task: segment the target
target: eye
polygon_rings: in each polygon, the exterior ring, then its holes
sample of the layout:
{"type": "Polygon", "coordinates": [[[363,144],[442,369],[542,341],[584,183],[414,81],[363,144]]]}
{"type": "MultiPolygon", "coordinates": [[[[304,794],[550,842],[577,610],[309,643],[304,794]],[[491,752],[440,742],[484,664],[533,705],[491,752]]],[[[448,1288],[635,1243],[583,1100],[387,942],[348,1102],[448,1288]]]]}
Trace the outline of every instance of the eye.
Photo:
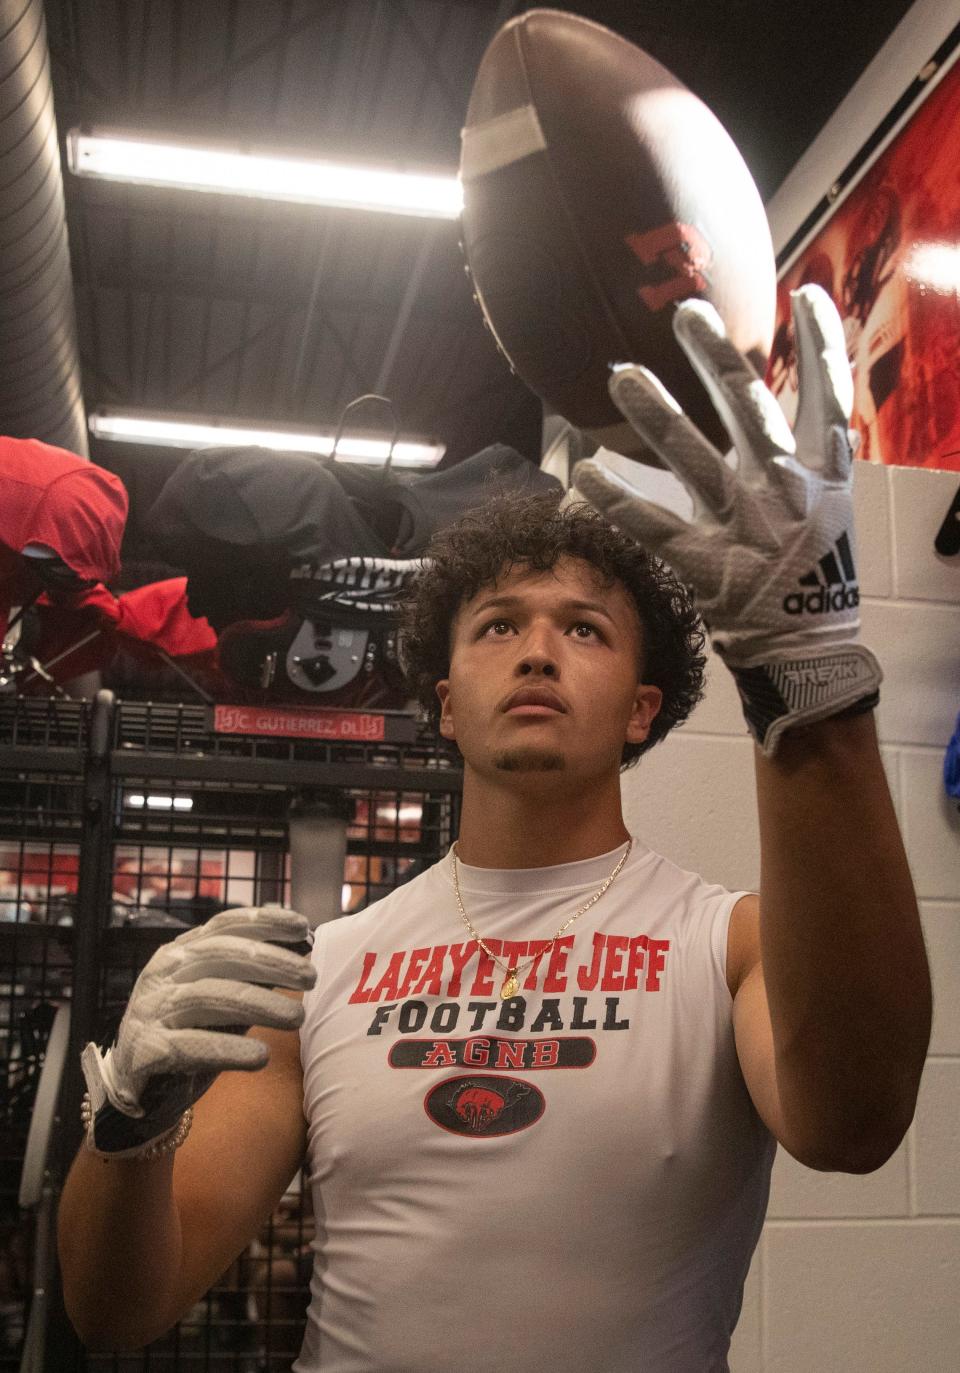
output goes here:
{"type": "MultiPolygon", "coordinates": [[[[601,640],[603,636],[598,628],[589,622],[581,621],[575,623],[571,628],[575,631],[585,630],[601,640]]],[[[577,632],[576,637],[582,638],[587,637],[577,632]]]]}
{"type": "Polygon", "coordinates": [[[500,619],[491,621],[484,625],[479,632],[479,637],[484,637],[492,630],[496,631],[492,637],[505,637],[499,631],[504,629],[509,630],[513,627],[509,621],[500,619]]]}

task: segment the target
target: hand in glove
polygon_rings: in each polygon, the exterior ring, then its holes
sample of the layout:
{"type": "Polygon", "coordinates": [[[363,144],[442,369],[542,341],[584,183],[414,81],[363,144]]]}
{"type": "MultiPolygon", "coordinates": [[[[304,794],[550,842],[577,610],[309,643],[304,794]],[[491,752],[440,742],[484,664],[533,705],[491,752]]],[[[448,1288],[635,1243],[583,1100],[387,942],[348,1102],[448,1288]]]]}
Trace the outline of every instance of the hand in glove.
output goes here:
{"type": "Polygon", "coordinates": [[[857,642],[860,624],[852,503],[852,458],[857,437],[848,427],[854,391],[840,317],[823,288],[808,284],[791,294],[800,377],[797,421],[793,434],[771,391],[726,336],[720,317],[710,304],[696,299],[680,303],[674,315],[674,333],[704,384],[734,444],[732,467],[682,412],[654,375],[640,366],[618,367],[610,381],[610,394],[634,429],[680,479],[694,500],[691,522],[643,498],[627,481],[592,459],[579,463],[573,476],[576,489],[608,518],[668,564],[690,588],[717,652],[733,672],[749,728],[767,756],[772,755],[784,730],[833,715],[870,709],[877,703],[882,672],[873,654],[857,642]]]}
{"type": "Polygon", "coordinates": [[[93,1110],[88,1140],[94,1151],[113,1157],[132,1157],[173,1129],[186,1109],[201,1096],[224,1069],[255,1071],[266,1065],[270,1049],[256,1037],[241,1037],[250,1025],[296,1030],[304,1020],[303,1004],[269,988],[309,989],[316,981],[316,971],[307,955],[276,947],[276,943],[302,943],[309,938],[308,920],[295,912],[271,906],[225,910],[155,951],[136,980],[113,1047],[103,1053],[91,1042],[80,1056],[93,1110]]]}

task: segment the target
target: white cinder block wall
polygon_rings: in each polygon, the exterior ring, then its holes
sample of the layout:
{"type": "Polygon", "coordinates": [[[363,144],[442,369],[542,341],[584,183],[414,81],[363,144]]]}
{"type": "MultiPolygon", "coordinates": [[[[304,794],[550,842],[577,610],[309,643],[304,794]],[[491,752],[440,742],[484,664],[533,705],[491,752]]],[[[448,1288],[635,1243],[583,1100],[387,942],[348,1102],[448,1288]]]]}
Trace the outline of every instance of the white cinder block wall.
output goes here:
{"type": "MultiPolygon", "coordinates": [[[[881,1170],[865,1176],[816,1173],[778,1149],[767,1219],[750,1273],[731,1353],[732,1373],[940,1373],[960,1368],[960,814],[943,790],[942,759],[960,707],[960,559],[939,559],[932,544],[957,487],[960,475],[871,465],[857,460],[854,484],[862,606],[862,640],[877,653],[885,673],[877,719],[882,750],[920,902],[934,991],[933,1034],[915,1120],[900,1150],[881,1170]]],[[[622,779],[627,824],[653,848],[731,889],[759,889],[759,850],[752,749],[729,673],[711,657],[707,696],[690,720],[622,779]]]]}

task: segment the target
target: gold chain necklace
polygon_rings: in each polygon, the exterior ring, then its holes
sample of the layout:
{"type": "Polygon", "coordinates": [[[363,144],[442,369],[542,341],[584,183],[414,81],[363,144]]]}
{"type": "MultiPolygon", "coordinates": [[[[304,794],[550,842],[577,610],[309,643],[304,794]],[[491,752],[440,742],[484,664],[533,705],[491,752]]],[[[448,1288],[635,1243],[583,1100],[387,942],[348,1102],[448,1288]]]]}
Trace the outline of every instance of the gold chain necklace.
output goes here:
{"type": "Polygon", "coordinates": [[[624,853],[613,871],[603,883],[597,892],[562,925],[548,945],[523,965],[508,966],[489,949],[471,923],[463,905],[458,881],[456,843],[452,846],[453,875],[456,897],[460,913],[469,931],[485,954],[506,973],[500,992],[501,999],[506,1000],[516,995],[519,989],[519,972],[524,971],[550,951],[562,932],[598,901],[619,873],[631,852],[633,841],[631,836],[624,853]]]}

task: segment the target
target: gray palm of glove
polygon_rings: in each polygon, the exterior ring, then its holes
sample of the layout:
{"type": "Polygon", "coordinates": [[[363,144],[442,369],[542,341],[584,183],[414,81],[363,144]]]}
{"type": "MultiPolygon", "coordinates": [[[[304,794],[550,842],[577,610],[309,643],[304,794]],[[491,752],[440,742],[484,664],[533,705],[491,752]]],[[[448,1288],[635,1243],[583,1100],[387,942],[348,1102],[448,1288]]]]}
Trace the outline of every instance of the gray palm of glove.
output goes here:
{"type": "Polygon", "coordinates": [[[81,1057],[93,1112],[92,1143],[96,1150],[114,1157],[131,1156],[167,1132],[225,1069],[257,1071],[269,1060],[269,1048],[255,1037],[241,1037],[252,1024],[281,1029],[297,1029],[305,1017],[302,1004],[270,988],[310,989],[317,976],[309,956],[276,946],[280,943],[302,944],[310,936],[306,917],[277,906],[225,910],[155,951],[136,980],[113,1047],[102,1053],[94,1042],[87,1045],[81,1057]]]}
{"type": "Polygon", "coordinates": [[[688,521],[644,498],[628,481],[591,459],[577,465],[575,488],[613,522],[667,562],[692,591],[716,651],[733,671],[751,732],[769,755],[786,728],[875,703],[882,674],[873,653],[856,642],[860,628],[852,500],[852,459],[857,437],[848,427],[854,393],[841,321],[827,293],[812,284],[791,294],[800,376],[798,415],[793,434],[777,402],[749,362],[727,338],[720,317],[710,304],[696,299],[680,303],[674,315],[674,334],[702,381],[733,442],[733,453],[726,459],[688,419],[652,373],[636,365],[616,369],[610,383],[611,397],[636,431],[683,483],[693,500],[693,519],[688,521]]]}

